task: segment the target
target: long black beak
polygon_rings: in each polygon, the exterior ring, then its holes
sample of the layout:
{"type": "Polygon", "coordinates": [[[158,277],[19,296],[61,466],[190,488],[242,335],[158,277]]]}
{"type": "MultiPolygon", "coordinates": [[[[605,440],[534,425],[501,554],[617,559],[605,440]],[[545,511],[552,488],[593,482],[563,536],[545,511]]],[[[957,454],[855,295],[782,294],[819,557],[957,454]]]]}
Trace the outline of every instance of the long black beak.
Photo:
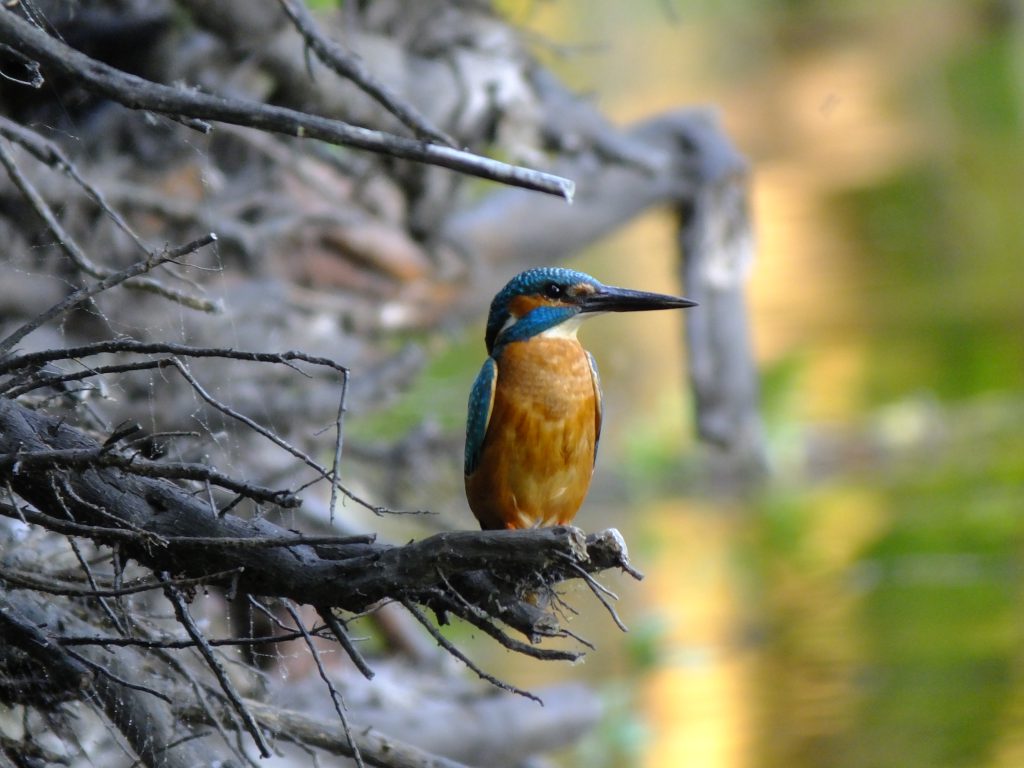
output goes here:
{"type": "Polygon", "coordinates": [[[579,310],[584,313],[603,312],[621,312],[677,309],[697,306],[697,302],[681,297],[602,285],[593,293],[582,297],[579,310]]]}

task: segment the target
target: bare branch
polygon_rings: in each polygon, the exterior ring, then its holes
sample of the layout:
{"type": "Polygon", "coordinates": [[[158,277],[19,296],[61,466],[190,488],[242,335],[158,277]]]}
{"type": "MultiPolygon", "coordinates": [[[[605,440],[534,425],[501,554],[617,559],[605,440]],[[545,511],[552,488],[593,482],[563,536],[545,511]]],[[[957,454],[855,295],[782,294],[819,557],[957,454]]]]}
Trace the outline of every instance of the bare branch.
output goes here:
{"type": "Polygon", "coordinates": [[[123,72],[72,49],[21,18],[13,10],[0,14],[0,40],[38,61],[46,72],[51,70],[70,78],[93,92],[135,109],[143,109],[157,113],[244,125],[272,132],[344,145],[401,158],[449,168],[456,171],[510,185],[543,192],[571,200],[574,193],[574,182],[558,176],[497,161],[452,148],[405,138],[286,108],[218,96],[166,86],[123,72]]]}
{"type": "Polygon", "coordinates": [[[595,596],[601,603],[621,631],[628,632],[628,628],[621,619],[607,598],[618,599],[616,595],[599,583],[585,571],[573,562],[570,567],[580,575],[595,596]]]}
{"type": "MultiPolygon", "coordinates": [[[[341,694],[334,685],[327,673],[319,653],[297,610],[290,601],[284,601],[285,607],[297,628],[302,634],[303,639],[314,661],[321,679],[327,687],[332,703],[342,725],[346,740],[352,751],[352,755],[359,768],[364,768],[363,758],[358,746],[354,740],[352,730],[345,714],[345,706],[341,694]]],[[[344,632],[339,633],[344,637],[344,632]]]]}
{"type": "MultiPolygon", "coordinates": [[[[166,585],[158,580],[142,580],[136,583],[114,588],[105,588],[98,585],[86,588],[58,581],[44,575],[28,573],[14,569],[0,567],[0,579],[15,586],[55,595],[98,598],[103,597],[119,597],[162,588],[166,585]]],[[[189,587],[216,580],[222,580],[238,573],[237,569],[221,571],[204,576],[170,580],[174,585],[180,587],[189,587]]]]}
{"type": "MultiPolygon", "coordinates": [[[[89,470],[64,477],[76,493],[58,501],[66,505],[77,525],[101,523],[103,532],[78,527],[70,531],[103,540],[112,515],[131,530],[119,536],[126,554],[159,571],[194,577],[209,574],[207,546],[216,546],[221,568],[242,570],[232,581],[242,593],[290,598],[305,603],[360,613],[386,598],[416,603],[479,622],[475,606],[531,639],[562,634],[555,615],[522,599],[520,595],[580,574],[570,566],[577,565],[589,573],[607,568],[629,568],[624,545],[617,533],[604,532],[587,539],[575,528],[548,528],[526,531],[446,532],[403,546],[363,543],[300,544],[266,549],[246,545],[162,546],[177,537],[238,540],[297,539],[265,520],[243,520],[232,515],[212,516],[207,504],[164,480],[132,474],[130,467],[89,466],[89,470]]],[[[101,451],[96,442],[59,420],[0,398],[0,453],[17,447],[22,452],[101,451]]],[[[0,472],[18,494],[40,509],[55,503],[50,483],[37,484],[34,473],[16,472],[14,463],[0,461],[0,472]]],[[[31,522],[38,513],[25,509],[25,519],[31,522]]]]}
{"type": "Polygon", "coordinates": [[[332,634],[348,655],[353,663],[364,677],[368,680],[374,678],[374,673],[347,633],[342,623],[334,614],[330,607],[318,606],[317,610],[332,634]]]}
{"type": "MultiPolygon", "coordinates": [[[[219,547],[234,549],[271,549],[307,545],[335,546],[340,547],[359,544],[372,544],[376,538],[374,534],[339,536],[306,536],[294,533],[278,536],[242,537],[220,536],[165,536],[148,531],[82,524],[50,516],[33,509],[0,502],[0,515],[37,525],[54,532],[72,536],[80,536],[103,542],[112,541],[131,542],[147,548],[160,547],[166,548],[219,547]]],[[[231,569],[225,573],[238,573],[238,569],[231,569]]]]}
{"type": "Polygon", "coordinates": [[[349,373],[347,369],[341,372],[342,377],[337,414],[335,421],[335,430],[336,434],[331,473],[332,480],[329,507],[329,520],[333,525],[337,502],[337,493],[339,489],[340,468],[342,451],[344,443],[344,418],[346,410],[346,402],[349,380],[349,373]]]}
{"type": "MultiPolygon", "coordinates": [[[[354,749],[349,743],[342,728],[333,724],[311,718],[294,711],[282,709],[247,699],[246,703],[262,726],[279,738],[324,749],[331,753],[354,757],[354,749]]],[[[353,732],[354,743],[367,764],[381,768],[468,768],[468,766],[450,759],[429,753],[386,735],[374,729],[361,727],[353,732]]],[[[193,717],[206,717],[197,710],[189,709],[184,714],[193,717]]]]}
{"type": "MultiPolygon", "coordinates": [[[[92,277],[102,279],[112,276],[113,272],[94,263],[81,248],[77,242],[59,221],[51,208],[42,197],[28,178],[20,171],[13,157],[4,144],[0,142],[0,162],[5,168],[10,178],[42,220],[56,239],[58,245],[69,257],[79,270],[92,277]]],[[[174,290],[151,278],[137,277],[124,283],[128,287],[149,291],[194,309],[214,313],[218,308],[216,303],[174,290]]],[[[158,257],[158,254],[143,246],[144,251],[150,259],[158,257]]],[[[65,160],[68,168],[73,167],[65,160]]]]}
{"type": "MultiPolygon", "coordinates": [[[[17,329],[0,342],[0,360],[18,343],[30,333],[47,322],[63,314],[84,301],[125,281],[149,271],[160,265],[182,257],[216,241],[216,234],[210,233],[182,246],[172,249],[166,250],[161,254],[150,257],[105,278],[91,285],[74,292],[48,310],[40,314],[17,329]]],[[[7,17],[13,17],[13,12],[0,12],[0,28],[7,17]]]]}
{"type": "Polygon", "coordinates": [[[272,353],[238,350],[227,348],[200,347],[164,342],[144,342],[129,338],[117,338],[69,348],[44,350],[0,359],[0,372],[41,365],[58,360],[82,358],[98,354],[124,352],[139,354],[169,354],[200,358],[224,358],[251,362],[281,364],[299,370],[292,361],[306,362],[312,365],[327,367],[339,372],[347,371],[344,367],[330,358],[315,356],[299,351],[272,353]]]}
{"type": "Polygon", "coordinates": [[[95,672],[101,677],[106,678],[122,687],[151,695],[169,704],[174,703],[168,694],[151,686],[141,685],[109,669],[105,666],[74,651],[68,650],[66,652],[82,664],[95,672]]]}
{"type": "Polygon", "coordinates": [[[308,45],[322,62],[341,76],[350,80],[421,137],[439,143],[455,148],[456,144],[452,138],[432,124],[414,108],[395,94],[383,83],[377,80],[366,67],[361,58],[344,50],[341,46],[324,35],[302,0],[279,0],[282,7],[308,45]]]}
{"type": "Polygon", "coordinates": [[[144,477],[196,480],[206,481],[257,501],[266,501],[285,508],[295,508],[302,502],[292,491],[271,489],[235,479],[209,466],[192,463],[151,461],[135,455],[128,456],[112,452],[101,446],[95,449],[47,450],[6,454],[0,454],[0,470],[19,471],[23,468],[46,466],[82,469],[92,467],[116,467],[144,477]]]}
{"type": "Polygon", "coordinates": [[[81,696],[93,678],[87,666],[49,638],[30,620],[19,615],[14,606],[0,604],[0,634],[3,638],[4,673],[0,678],[0,694],[7,703],[24,703],[35,702],[51,704],[81,696]],[[17,664],[12,661],[15,649],[25,654],[39,670],[37,675],[32,674],[32,665],[24,662],[17,664]],[[13,677],[16,669],[21,672],[21,677],[13,677]]]}
{"type": "Polygon", "coordinates": [[[455,644],[448,640],[421,610],[407,600],[401,600],[402,604],[420,623],[443,649],[453,656],[461,661],[480,678],[500,689],[513,693],[543,704],[540,698],[529,692],[507,683],[483,670],[459,649],[455,644]]]}
{"type": "Polygon", "coordinates": [[[264,735],[219,661],[205,637],[190,615],[180,592],[172,583],[168,574],[160,573],[160,579],[165,582],[165,594],[173,606],[178,621],[196,644],[197,648],[204,660],[216,677],[224,693],[242,721],[246,729],[252,736],[257,747],[264,758],[270,757],[272,753],[264,735]]]}
{"type": "MultiPolygon", "coordinates": [[[[129,646],[138,648],[172,650],[193,648],[196,644],[192,639],[155,639],[134,637],[102,636],[55,635],[50,638],[55,642],[67,646],[89,646],[93,645],[115,647],[125,647],[129,646]]],[[[207,642],[213,647],[224,646],[235,646],[239,647],[269,645],[292,641],[302,637],[302,632],[294,631],[276,635],[236,638],[208,638],[207,642]]],[[[311,635],[318,636],[323,630],[322,626],[307,630],[311,635]]]]}

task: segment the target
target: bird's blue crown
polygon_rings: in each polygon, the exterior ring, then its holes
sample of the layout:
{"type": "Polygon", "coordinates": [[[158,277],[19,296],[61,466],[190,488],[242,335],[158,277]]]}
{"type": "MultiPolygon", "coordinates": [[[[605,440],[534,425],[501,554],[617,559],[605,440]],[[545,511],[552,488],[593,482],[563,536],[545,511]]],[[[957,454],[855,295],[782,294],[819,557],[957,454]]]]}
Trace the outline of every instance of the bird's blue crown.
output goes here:
{"type": "Polygon", "coordinates": [[[485,339],[488,352],[492,353],[500,334],[502,343],[528,338],[575,315],[578,310],[570,304],[563,306],[541,306],[530,312],[526,323],[522,319],[504,333],[502,331],[511,316],[510,305],[515,297],[532,295],[553,297],[552,293],[563,291],[574,285],[588,284],[597,288],[602,284],[591,276],[575,270],[556,267],[541,267],[522,272],[510,280],[502,290],[497,293],[491,304],[485,339]]]}

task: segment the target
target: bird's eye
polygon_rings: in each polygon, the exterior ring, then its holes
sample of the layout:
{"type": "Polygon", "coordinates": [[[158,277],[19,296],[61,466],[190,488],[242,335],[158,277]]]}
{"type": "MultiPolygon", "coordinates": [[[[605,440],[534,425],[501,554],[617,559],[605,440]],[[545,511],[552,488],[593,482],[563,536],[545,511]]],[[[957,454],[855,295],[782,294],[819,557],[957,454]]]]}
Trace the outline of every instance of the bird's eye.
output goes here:
{"type": "Polygon", "coordinates": [[[563,287],[555,282],[548,282],[544,288],[544,293],[546,297],[553,299],[557,299],[562,297],[564,293],[563,287]]]}

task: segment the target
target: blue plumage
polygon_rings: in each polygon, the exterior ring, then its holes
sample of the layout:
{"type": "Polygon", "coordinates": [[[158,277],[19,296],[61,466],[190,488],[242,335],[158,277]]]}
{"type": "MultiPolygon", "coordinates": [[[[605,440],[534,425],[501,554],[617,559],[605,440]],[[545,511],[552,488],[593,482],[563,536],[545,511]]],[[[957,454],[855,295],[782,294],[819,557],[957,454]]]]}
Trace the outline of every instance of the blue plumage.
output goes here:
{"type": "Polygon", "coordinates": [[[511,529],[570,523],[586,496],[594,466],[603,417],[602,393],[595,359],[581,346],[575,334],[583,318],[603,313],[685,308],[694,304],[689,299],[604,285],[589,275],[569,269],[547,267],[528,270],[513,278],[493,299],[485,337],[488,355],[474,384],[469,399],[465,453],[465,484],[470,507],[483,529],[511,529]]]}
{"type": "Polygon", "coordinates": [[[464,465],[464,471],[467,476],[475,470],[479,461],[493,404],[494,389],[497,376],[497,364],[494,358],[488,357],[484,363],[475,381],[470,394],[468,411],[464,465]]]}
{"type": "Polygon", "coordinates": [[[500,354],[499,349],[502,345],[518,341],[525,341],[568,320],[579,312],[575,307],[560,307],[542,306],[534,309],[528,314],[498,334],[491,353],[496,357],[500,354]]]}
{"type": "MultiPolygon", "coordinates": [[[[502,329],[510,318],[510,303],[516,296],[533,295],[544,295],[553,283],[562,289],[579,284],[588,284],[596,288],[601,287],[601,283],[591,276],[571,269],[552,267],[529,269],[521,273],[508,282],[504,288],[496,294],[491,304],[485,339],[488,352],[492,352],[502,329]]],[[[557,319],[545,316],[545,320],[551,320],[550,324],[534,332],[539,332],[555,325],[576,313],[575,309],[571,307],[559,308],[569,312],[557,319]]],[[[524,333],[517,340],[528,338],[524,333]]]]}
{"type": "Polygon", "coordinates": [[[600,377],[595,358],[588,350],[586,354],[590,367],[596,400],[596,429],[594,451],[594,463],[596,466],[596,460],[597,452],[601,435],[601,428],[603,421],[603,392],[600,377]]]}

